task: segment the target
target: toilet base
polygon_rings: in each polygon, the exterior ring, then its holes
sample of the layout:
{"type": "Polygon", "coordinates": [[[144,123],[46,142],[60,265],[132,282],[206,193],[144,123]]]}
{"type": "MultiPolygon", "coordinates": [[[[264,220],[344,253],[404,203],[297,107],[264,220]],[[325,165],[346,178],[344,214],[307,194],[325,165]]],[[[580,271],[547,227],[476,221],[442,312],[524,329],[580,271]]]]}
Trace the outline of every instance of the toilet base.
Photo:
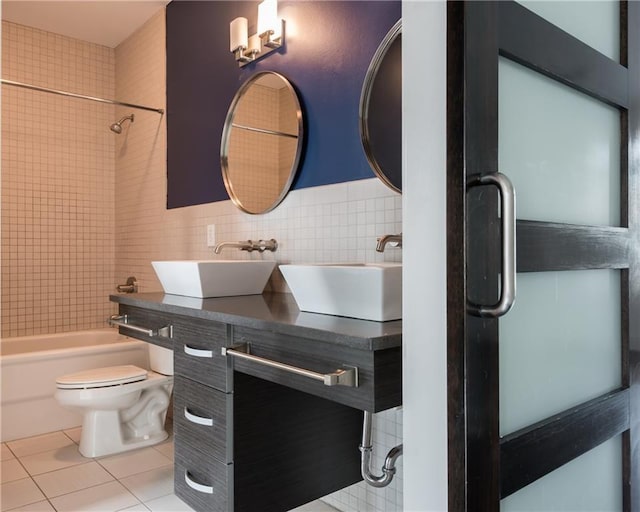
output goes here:
{"type": "MultiPolygon", "coordinates": [[[[83,418],[79,451],[84,457],[93,458],[111,455],[149,446],[159,443],[169,437],[164,427],[168,407],[173,384],[172,379],[165,380],[161,385],[136,391],[120,398],[118,404],[124,408],[116,407],[112,400],[107,397],[99,403],[104,407],[100,409],[86,407],[82,408],[83,418]]],[[[90,406],[95,407],[100,405],[93,400],[90,406]]],[[[73,396],[60,392],[58,396],[73,396]]]]}
{"type": "Polygon", "coordinates": [[[167,439],[169,436],[165,429],[153,435],[143,436],[139,438],[133,438],[120,443],[116,442],[107,442],[103,441],[98,443],[95,442],[95,436],[91,434],[91,430],[87,430],[88,435],[84,436],[85,427],[83,422],[81,438],[79,446],[79,451],[82,456],[89,458],[93,458],[116,454],[157,444],[167,439]]]}

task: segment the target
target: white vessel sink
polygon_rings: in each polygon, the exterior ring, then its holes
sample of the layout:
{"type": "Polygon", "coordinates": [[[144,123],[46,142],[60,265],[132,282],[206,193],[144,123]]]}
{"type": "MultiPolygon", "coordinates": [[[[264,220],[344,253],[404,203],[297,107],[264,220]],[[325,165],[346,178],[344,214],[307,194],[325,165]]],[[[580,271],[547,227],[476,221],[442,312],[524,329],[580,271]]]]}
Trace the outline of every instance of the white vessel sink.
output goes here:
{"type": "Polygon", "coordinates": [[[402,319],[402,265],[398,263],[372,264],[284,265],[279,267],[301,311],[343,316],[378,321],[402,319]]]}
{"type": "Polygon", "coordinates": [[[165,293],[170,294],[202,298],[261,294],[275,266],[275,261],[243,260],[185,260],[183,261],[153,261],[152,265],[161,283],[165,293]]]}

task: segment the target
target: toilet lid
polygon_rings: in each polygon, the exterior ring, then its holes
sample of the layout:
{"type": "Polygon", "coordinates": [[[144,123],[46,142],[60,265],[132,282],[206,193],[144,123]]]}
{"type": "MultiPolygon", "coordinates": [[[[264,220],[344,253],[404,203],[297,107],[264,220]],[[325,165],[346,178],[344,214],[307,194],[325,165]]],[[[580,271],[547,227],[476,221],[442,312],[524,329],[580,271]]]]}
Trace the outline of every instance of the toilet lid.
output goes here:
{"type": "Polygon", "coordinates": [[[59,377],[56,380],[57,387],[63,389],[93,388],[126,384],[144,380],[147,378],[147,370],[131,365],[125,365],[121,366],[117,366],[100,368],[83,371],[59,377]]]}

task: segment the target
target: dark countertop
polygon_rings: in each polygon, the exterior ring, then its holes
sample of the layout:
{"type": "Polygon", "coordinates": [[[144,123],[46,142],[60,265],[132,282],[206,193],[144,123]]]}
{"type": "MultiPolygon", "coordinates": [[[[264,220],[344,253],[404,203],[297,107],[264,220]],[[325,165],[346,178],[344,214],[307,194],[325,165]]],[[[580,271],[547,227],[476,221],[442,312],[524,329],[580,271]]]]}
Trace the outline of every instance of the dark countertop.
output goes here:
{"type": "Polygon", "coordinates": [[[402,320],[379,322],[313,313],[301,312],[291,294],[281,293],[266,293],[258,295],[202,299],[161,293],[141,293],[122,295],[111,295],[110,300],[120,304],[144,308],[156,311],[200,318],[250,328],[282,333],[294,336],[307,337],[364,350],[381,350],[400,346],[402,337],[402,320]]]}

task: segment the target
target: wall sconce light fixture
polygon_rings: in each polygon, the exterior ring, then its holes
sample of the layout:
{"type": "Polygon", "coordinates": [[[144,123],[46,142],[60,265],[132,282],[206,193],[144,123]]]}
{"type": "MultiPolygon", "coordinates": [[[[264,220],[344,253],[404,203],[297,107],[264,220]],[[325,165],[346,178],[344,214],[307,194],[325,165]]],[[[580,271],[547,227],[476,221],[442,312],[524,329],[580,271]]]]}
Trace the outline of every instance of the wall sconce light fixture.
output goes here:
{"type": "Polygon", "coordinates": [[[235,18],[230,24],[230,49],[239,65],[241,67],[264,57],[284,44],[284,21],[277,18],[277,0],[263,0],[258,6],[258,30],[256,34],[248,36],[248,20],[243,17],[235,18]]]}

